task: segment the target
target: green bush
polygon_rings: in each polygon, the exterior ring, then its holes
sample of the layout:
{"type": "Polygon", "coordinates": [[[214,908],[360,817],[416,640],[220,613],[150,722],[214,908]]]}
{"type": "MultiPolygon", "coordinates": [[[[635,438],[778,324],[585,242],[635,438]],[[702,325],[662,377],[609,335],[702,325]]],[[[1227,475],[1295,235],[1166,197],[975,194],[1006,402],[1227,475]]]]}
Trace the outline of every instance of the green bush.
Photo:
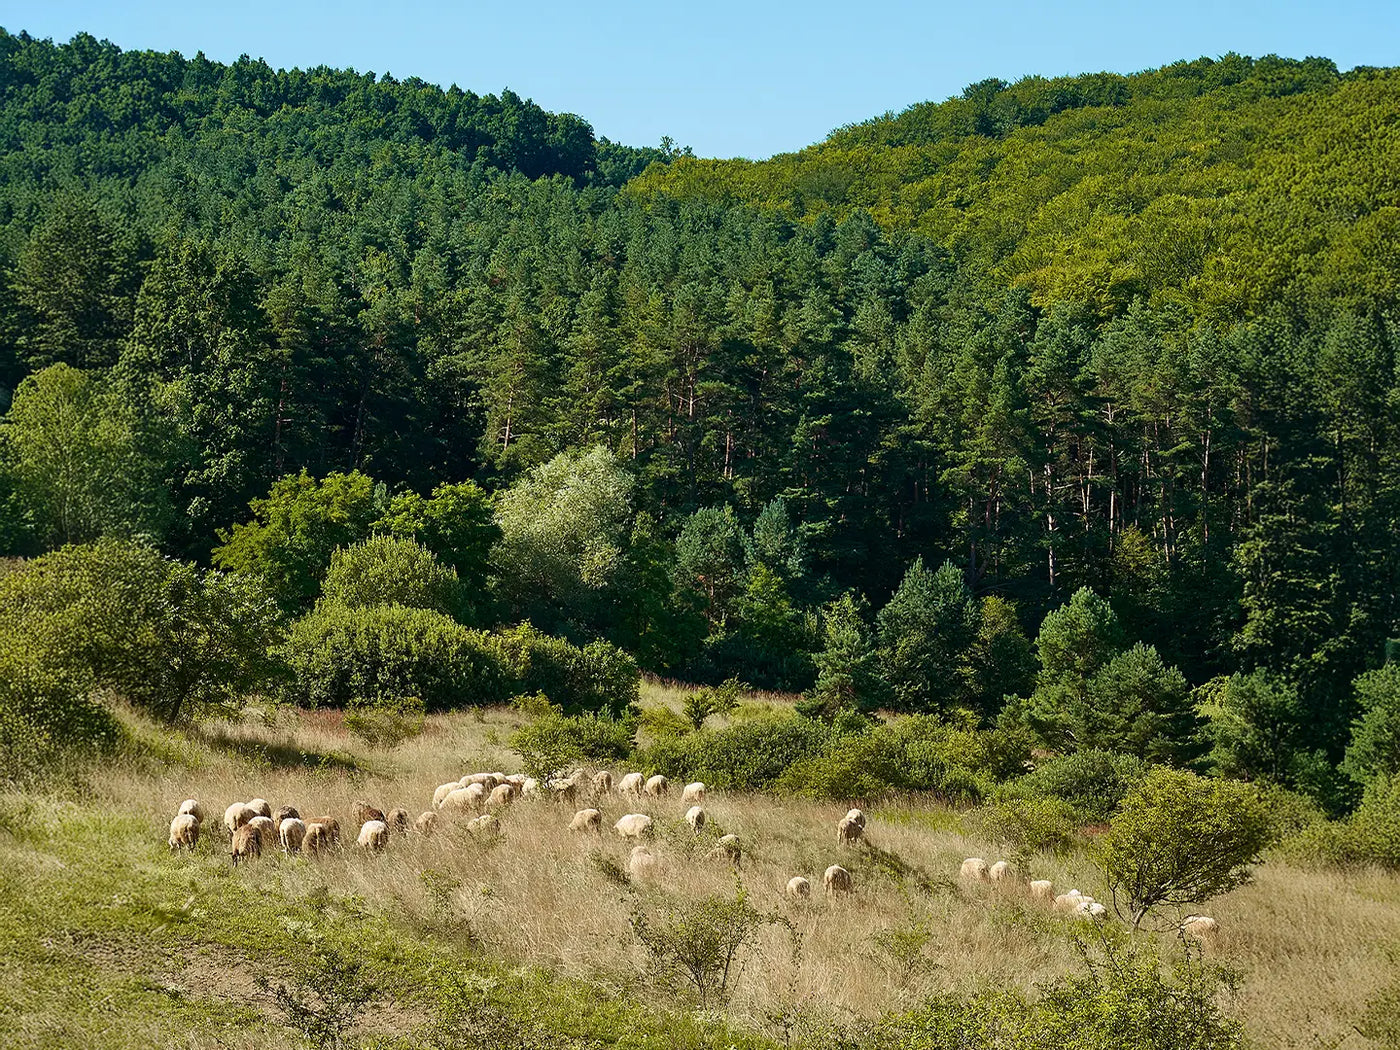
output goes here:
{"type": "Polygon", "coordinates": [[[1100,750],[1086,750],[1052,757],[1039,764],[1034,770],[1008,783],[997,792],[998,797],[1026,799],[1042,798],[1059,800],[1071,806],[1081,824],[1098,824],[1107,822],[1127,792],[1145,777],[1150,768],[1146,762],[1132,755],[1100,750]]]}
{"type": "Polygon", "coordinates": [[[795,715],[773,715],[733,725],[722,730],[694,732],[679,738],[660,740],[638,754],[638,765],[675,778],[699,779],[721,788],[737,790],[763,790],[773,785],[788,767],[799,761],[822,753],[832,738],[832,730],[820,722],[795,715]]]}
{"type": "Polygon", "coordinates": [[[1361,805],[1345,820],[1312,823],[1283,843],[1285,852],[1293,857],[1344,865],[1374,865],[1400,871],[1400,777],[1382,776],[1367,786],[1361,805]]]}
{"type": "Polygon", "coordinates": [[[106,707],[92,699],[81,681],[59,671],[44,667],[10,645],[0,648],[0,781],[25,781],[39,775],[67,754],[111,751],[122,737],[121,726],[106,707]]]}
{"type": "Polygon", "coordinates": [[[431,551],[413,540],[391,536],[375,536],[363,542],[337,549],[332,556],[321,588],[322,600],[353,608],[392,604],[432,610],[461,619],[467,606],[462,585],[453,569],[440,563],[431,551]]]}
{"type": "Polygon", "coordinates": [[[589,761],[606,764],[625,758],[633,751],[635,719],[618,720],[604,714],[589,713],[570,717],[551,704],[548,708],[514,733],[510,741],[511,747],[521,756],[526,772],[543,779],[553,776],[577,764],[589,761]]]}
{"type": "Polygon", "coordinates": [[[502,702],[514,693],[518,675],[509,649],[497,638],[463,626],[442,613],[396,605],[352,608],[337,604],[322,604],[295,623],[279,652],[292,673],[284,698],[306,706],[351,707],[367,704],[393,706],[408,698],[418,698],[427,712],[502,702]]]}
{"type": "Polygon", "coordinates": [[[994,801],[977,812],[976,821],[985,837],[1010,852],[1018,870],[1023,873],[1028,870],[1030,858],[1037,853],[1064,854],[1071,848],[1076,826],[1076,812],[1068,803],[1052,798],[1002,798],[994,801]]]}
{"type": "Polygon", "coordinates": [[[598,639],[580,648],[563,639],[547,636],[527,623],[502,634],[501,638],[518,670],[518,692],[527,693],[542,692],[569,714],[601,710],[620,718],[635,705],[640,695],[640,673],[634,659],[615,645],[598,639]]]}

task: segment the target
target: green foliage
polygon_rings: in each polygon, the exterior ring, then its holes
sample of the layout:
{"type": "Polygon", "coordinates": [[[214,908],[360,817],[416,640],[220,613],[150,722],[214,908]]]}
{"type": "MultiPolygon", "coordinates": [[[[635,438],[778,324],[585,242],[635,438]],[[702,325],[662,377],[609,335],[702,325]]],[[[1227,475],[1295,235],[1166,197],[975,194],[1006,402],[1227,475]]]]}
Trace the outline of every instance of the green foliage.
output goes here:
{"type": "Polygon", "coordinates": [[[1277,677],[1261,671],[1212,680],[1197,690],[1198,712],[1204,723],[1203,732],[1212,745],[1208,757],[1220,775],[1242,779],[1262,779],[1287,784],[1297,767],[1298,751],[1303,735],[1302,710],[1296,689],[1277,677]]]}
{"type": "Polygon", "coordinates": [[[750,687],[736,678],[732,678],[715,687],[705,687],[687,696],[683,705],[683,714],[695,730],[701,729],[706,719],[711,715],[725,716],[730,714],[738,707],[739,697],[750,687]]]}
{"type": "Polygon", "coordinates": [[[367,702],[362,702],[346,711],[343,721],[347,729],[356,737],[372,747],[389,749],[421,734],[426,725],[424,703],[416,697],[391,698],[383,697],[367,702]]]}
{"type": "Polygon", "coordinates": [[[607,765],[632,754],[636,724],[635,718],[616,719],[605,713],[589,713],[567,716],[555,705],[548,706],[511,735],[510,745],[521,757],[525,771],[542,780],[564,773],[572,766],[585,763],[607,765]]]}
{"type": "Polygon", "coordinates": [[[816,681],[801,710],[830,717],[843,710],[867,711],[879,707],[889,694],[882,672],[880,652],[875,646],[862,614],[862,604],[850,592],[826,607],[823,616],[823,649],[813,656],[819,672],[816,681]]]}
{"type": "Polygon", "coordinates": [[[977,616],[977,634],[966,656],[969,699],[978,712],[989,717],[999,710],[1005,697],[1029,694],[1034,681],[1036,666],[1032,644],[1023,631],[1016,615],[1015,606],[999,596],[989,595],[982,599],[977,616]]]}
{"type": "Polygon", "coordinates": [[[1276,830],[1256,788],[1234,782],[1203,779],[1189,772],[1160,768],[1151,771],[1128,792],[1101,843],[1102,862],[1115,905],[1136,928],[1153,909],[1198,904],[1249,881],[1251,863],[1256,863],[1276,830]]]}
{"type": "Polygon", "coordinates": [[[371,478],[355,470],[348,474],[331,473],[319,482],[304,470],[276,481],[267,497],[251,501],[252,521],[234,525],[229,532],[220,534],[222,545],[214,549],[214,563],[228,570],[262,577],[284,609],[294,612],[313,603],[335,551],[365,539],[383,509],[371,478]]]}
{"type": "Polygon", "coordinates": [[[676,778],[698,779],[721,789],[744,790],[762,790],[771,785],[794,763],[822,752],[832,737],[832,731],[820,722],[793,715],[773,715],[737,723],[722,730],[694,732],[678,738],[659,740],[638,754],[637,765],[676,778]]]}
{"type": "Polygon", "coordinates": [[[1032,800],[1040,798],[1062,802],[1071,807],[1077,821],[1086,824],[1107,823],[1127,793],[1145,777],[1149,769],[1146,763],[1131,755],[1091,749],[1051,757],[1037,764],[1034,770],[1007,783],[997,793],[1004,798],[1032,800]]]}
{"type": "Polygon", "coordinates": [[[451,568],[466,586],[481,587],[488,577],[491,550],[502,534],[495,522],[489,495],[472,482],[445,483],[435,486],[428,500],[412,492],[394,495],[383,518],[377,523],[376,528],[396,536],[413,539],[432,552],[443,565],[451,568]]]}
{"type": "Polygon", "coordinates": [[[983,835],[1009,852],[1013,859],[1015,868],[1024,876],[1030,869],[1032,857],[1041,853],[1064,854],[1072,847],[1077,815],[1072,805],[1058,799],[1042,797],[1007,797],[994,799],[976,814],[976,822],[983,835]]]}
{"type": "Polygon", "coordinates": [[[1310,823],[1297,832],[1286,844],[1289,854],[1317,861],[1347,866],[1374,865],[1391,870],[1400,870],[1400,777],[1380,776],[1367,785],[1360,804],[1352,813],[1342,820],[1310,823]]]}
{"type": "Polygon", "coordinates": [[[705,615],[713,628],[724,623],[735,599],[744,588],[745,562],[744,537],[732,507],[731,506],[701,508],[688,517],[683,524],[675,544],[677,581],[680,586],[689,587],[705,596],[705,615]]]}
{"type": "Polygon", "coordinates": [[[120,726],[110,712],[91,697],[83,680],[34,658],[19,639],[11,637],[0,643],[0,782],[13,781],[22,782],[40,777],[70,755],[110,752],[123,736],[120,726]]]}
{"type": "Polygon", "coordinates": [[[977,610],[961,572],[950,562],[944,562],[936,572],[926,569],[920,557],[909,568],[894,595],[876,616],[882,667],[897,709],[909,711],[939,711],[967,701],[969,694],[968,670],[964,662],[977,634],[977,610]]]}
{"type": "Polygon", "coordinates": [[[315,945],[301,964],[291,984],[279,981],[274,983],[264,976],[258,979],[259,988],[270,995],[283,1016],[283,1023],[298,1032],[307,1042],[321,1050],[334,1050],[354,1043],[353,1030],[359,1026],[369,1004],[382,994],[365,963],[341,953],[332,946],[315,945]]]}
{"type": "Polygon", "coordinates": [[[545,694],[568,714],[602,712],[618,719],[635,707],[640,694],[640,673],[634,659],[620,648],[602,640],[596,640],[579,647],[564,640],[546,635],[526,623],[503,633],[500,642],[510,654],[521,692],[545,694]]]}
{"type": "Polygon", "coordinates": [[[332,554],[321,588],[322,601],[352,608],[380,605],[398,605],[432,610],[461,619],[466,603],[463,587],[455,571],[439,562],[427,548],[414,541],[390,536],[375,536],[363,542],[338,549],[332,554]]]}
{"type": "Polygon", "coordinates": [[[1165,666],[1155,648],[1138,643],[1111,658],[1088,682],[1081,700],[1076,697],[1064,713],[1062,724],[1067,737],[1074,747],[1128,752],[1153,762],[1181,763],[1194,754],[1195,723],[1188,684],[1179,669],[1165,666]]]}
{"type": "Polygon", "coordinates": [[[440,612],[395,605],[352,608],[326,602],[293,623],[279,651],[291,673],[283,695],[290,701],[314,707],[386,706],[391,710],[413,697],[429,712],[502,702],[514,693],[519,674],[510,648],[495,637],[467,628],[440,612]]]}
{"type": "Polygon", "coordinates": [[[1359,676],[1354,683],[1356,706],[1362,714],[1353,724],[1351,739],[1342,768],[1357,781],[1366,784],[1382,777],[1393,777],[1400,774],[1400,664],[1388,663],[1382,667],[1359,676]]]}

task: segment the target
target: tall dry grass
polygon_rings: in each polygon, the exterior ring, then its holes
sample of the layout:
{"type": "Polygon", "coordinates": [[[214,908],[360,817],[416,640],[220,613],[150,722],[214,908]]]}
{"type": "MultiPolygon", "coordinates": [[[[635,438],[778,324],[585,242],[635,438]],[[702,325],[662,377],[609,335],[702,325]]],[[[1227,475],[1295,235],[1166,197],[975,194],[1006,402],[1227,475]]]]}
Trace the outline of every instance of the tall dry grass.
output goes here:
{"type": "MultiPolygon", "coordinates": [[[[741,883],[757,908],[789,920],[800,950],[784,925],[766,926],[736,983],[730,1011],[754,1024],[793,1008],[829,1018],[869,1018],[910,1006],[932,993],[1007,987],[1029,989],[1075,967],[1070,920],[1055,915],[1014,888],[959,885],[958,863],[969,854],[997,858],[991,845],[961,832],[954,812],[911,800],[871,810],[867,849],[839,847],[833,830],[845,805],[711,791],[705,805],[711,822],[701,837],[685,826],[678,793],[666,800],[578,799],[603,810],[605,832],[596,836],[566,830],[574,809],[546,800],[520,801],[498,812],[504,831],[500,840],[475,839],[457,819],[430,837],[396,837],[384,855],[367,857],[354,848],[318,860],[269,856],[244,876],[356,896],[402,921],[446,927],[508,961],[540,964],[636,994],[666,993],[647,984],[643,952],[630,932],[630,914],[685,896],[732,895],[741,883]],[[661,871],[652,880],[619,884],[630,848],[609,830],[618,816],[635,810],[655,818],[661,871]],[[837,862],[855,873],[856,892],[848,899],[826,900],[820,891],[822,871],[837,862]],[[711,848],[719,833],[736,833],[745,850],[737,871],[711,848]],[[815,894],[809,902],[788,901],[782,888],[797,873],[812,879],[815,894]]],[[[368,754],[330,713],[283,713],[268,720],[201,731],[194,768],[110,768],[96,778],[106,804],[140,812],[159,836],[182,798],[197,797],[214,813],[253,796],[340,818],[353,841],[353,803],[361,798],[383,809],[428,810],[435,786],[473,771],[517,768],[507,740],[519,717],[506,709],[430,718],[425,733],[386,752],[368,754]]],[[[1366,1001],[1393,976],[1390,952],[1400,944],[1400,880],[1380,873],[1348,873],[1265,864],[1254,883],[1207,905],[1222,931],[1206,952],[1244,975],[1236,1008],[1259,1046],[1367,1046],[1353,1027],[1366,1001]]],[[[1041,858],[1030,875],[1103,897],[1102,879],[1083,853],[1066,858],[1041,858]]],[[[1145,934],[1171,950],[1171,934],[1145,934]]],[[[655,685],[647,702],[666,702],[655,685]]]]}

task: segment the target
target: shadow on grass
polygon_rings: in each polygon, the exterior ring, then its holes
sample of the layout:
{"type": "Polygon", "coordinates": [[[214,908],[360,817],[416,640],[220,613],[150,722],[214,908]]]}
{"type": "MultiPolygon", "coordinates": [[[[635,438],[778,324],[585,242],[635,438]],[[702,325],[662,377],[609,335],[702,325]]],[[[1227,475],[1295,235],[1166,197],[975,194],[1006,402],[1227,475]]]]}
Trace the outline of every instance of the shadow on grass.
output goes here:
{"type": "Polygon", "coordinates": [[[907,861],[896,853],[881,848],[873,844],[868,839],[861,841],[859,848],[872,865],[902,883],[908,880],[919,892],[930,895],[957,891],[955,882],[947,877],[932,875],[926,870],[907,861]]]}
{"type": "Polygon", "coordinates": [[[290,742],[265,740],[230,732],[220,727],[208,727],[196,725],[189,728],[188,733],[191,738],[213,750],[240,757],[253,763],[279,769],[312,769],[352,773],[366,772],[364,768],[350,753],[342,751],[324,751],[303,749],[290,742]]]}

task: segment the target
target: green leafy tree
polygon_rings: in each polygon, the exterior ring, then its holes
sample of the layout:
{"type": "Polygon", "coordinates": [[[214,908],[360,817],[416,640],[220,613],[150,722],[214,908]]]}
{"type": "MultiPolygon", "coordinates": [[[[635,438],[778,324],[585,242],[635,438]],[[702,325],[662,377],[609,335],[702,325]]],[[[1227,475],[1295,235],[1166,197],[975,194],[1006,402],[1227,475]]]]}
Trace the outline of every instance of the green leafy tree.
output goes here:
{"type": "Polygon", "coordinates": [[[1061,721],[1066,741],[1076,749],[1095,749],[1126,752],[1155,762],[1179,764],[1194,755],[1195,721],[1189,686],[1179,669],[1165,666],[1154,647],[1138,643],[1111,658],[1088,682],[1081,701],[1076,699],[1063,713],[1061,721]]]}
{"type": "Polygon", "coordinates": [[[988,595],[981,600],[976,619],[977,632],[967,655],[968,695],[973,707],[985,717],[993,716],[999,711],[1006,696],[1028,695],[1034,682],[1036,666],[1033,645],[1022,630],[1013,603],[996,595],[988,595]]]}
{"type": "Polygon", "coordinates": [[[1303,711],[1296,689],[1285,680],[1262,671],[1217,678],[1197,690],[1198,712],[1203,721],[1203,732],[1211,746],[1207,757],[1221,775],[1237,779],[1290,783],[1295,770],[1303,735],[1303,711]]]}
{"type": "Polygon", "coordinates": [[[412,492],[394,495],[385,516],[376,524],[376,529],[416,540],[433,553],[443,564],[452,568],[464,584],[479,588],[486,582],[490,569],[491,552],[501,535],[488,494],[473,482],[437,484],[427,500],[412,492]]]}
{"type": "Polygon", "coordinates": [[[394,604],[416,608],[430,609],[460,618],[465,605],[463,587],[454,570],[440,563],[427,548],[412,540],[389,536],[378,536],[337,550],[332,555],[321,589],[322,600],[357,607],[394,604]]]}
{"type": "Polygon", "coordinates": [[[1155,908],[1197,905],[1248,882],[1251,876],[1250,865],[1255,864],[1274,834],[1274,824],[1266,803],[1255,788],[1237,782],[1205,779],[1185,771],[1156,768],[1128,792],[1101,843],[1101,858],[1116,910],[1136,929],[1155,908]]]}
{"type": "Polygon", "coordinates": [[[882,705],[890,695],[888,685],[882,674],[881,657],[862,614],[862,602],[849,592],[825,608],[823,616],[823,649],[814,656],[818,671],[816,683],[804,702],[802,710],[832,718],[842,711],[870,711],[882,705]]]}
{"type": "Polygon", "coordinates": [[[736,516],[731,506],[700,508],[685,520],[675,544],[677,582],[704,595],[706,617],[713,631],[723,626],[730,612],[732,604],[745,587],[744,537],[736,516]]]}
{"type": "Polygon", "coordinates": [[[1351,741],[1344,758],[1343,769],[1353,778],[1363,785],[1383,777],[1400,776],[1400,664],[1392,662],[1358,677],[1354,684],[1356,705],[1362,715],[1353,723],[1351,741]]]}
{"type": "Polygon", "coordinates": [[[876,618],[883,670],[896,705],[905,710],[936,711],[967,701],[968,695],[968,653],[977,635],[976,608],[960,571],[950,562],[946,562],[935,572],[928,571],[920,557],[907,571],[897,591],[876,618]]]}
{"type": "Polygon", "coordinates": [[[1047,741],[1062,742],[1067,738],[1072,711],[1089,708],[1089,682],[1122,649],[1123,637],[1117,618],[1108,602],[1087,588],[1080,588],[1065,605],[1046,614],[1035,643],[1040,666],[1035,689],[1027,706],[1030,723],[1047,741]]]}

